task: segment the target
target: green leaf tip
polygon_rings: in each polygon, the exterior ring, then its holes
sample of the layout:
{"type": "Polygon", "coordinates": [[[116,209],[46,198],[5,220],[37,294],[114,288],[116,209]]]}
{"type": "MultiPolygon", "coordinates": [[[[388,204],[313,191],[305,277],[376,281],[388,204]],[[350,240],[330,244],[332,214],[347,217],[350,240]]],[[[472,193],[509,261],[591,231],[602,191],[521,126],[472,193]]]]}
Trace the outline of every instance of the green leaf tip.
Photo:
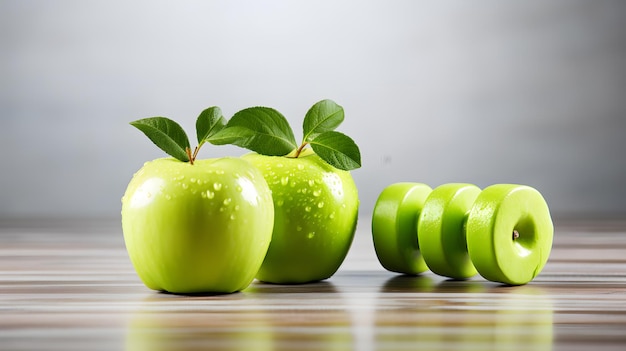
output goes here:
{"type": "Polygon", "coordinates": [[[206,109],[201,112],[196,121],[196,126],[197,140],[200,145],[207,141],[210,141],[211,137],[224,128],[226,124],[226,120],[223,116],[220,107],[214,106],[206,109]]]}
{"type": "Polygon", "coordinates": [[[274,109],[267,107],[250,107],[236,113],[228,122],[226,128],[215,134],[211,142],[218,145],[231,144],[239,146],[261,154],[273,156],[284,156],[297,147],[293,132],[286,118],[279,112],[274,109]]]}
{"type": "Polygon", "coordinates": [[[177,122],[165,117],[150,117],[130,122],[131,125],[137,128],[141,131],[157,146],[165,152],[175,158],[181,161],[186,162],[190,161],[188,150],[190,146],[189,140],[184,130],[177,122]]]}
{"type": "Polygon", "coordinates": [[[344,121],[344,112],[343,108],[331,100],[325,99],[313,105],[306,114],[303,123],[303,127],[304,141],[310,141],[318,135],[325,132],[334,130],[344,121]]]}
{"type": "Polygon", "coordinates": [[[361,157],[359,148],[353,140],[345,134],[335,131],[328,131],[320,134],[311,141],[310,144],[313,150],[318,156],[328,163],[336,168],[347,171],[359,168],[361,167],[361,157]]]}

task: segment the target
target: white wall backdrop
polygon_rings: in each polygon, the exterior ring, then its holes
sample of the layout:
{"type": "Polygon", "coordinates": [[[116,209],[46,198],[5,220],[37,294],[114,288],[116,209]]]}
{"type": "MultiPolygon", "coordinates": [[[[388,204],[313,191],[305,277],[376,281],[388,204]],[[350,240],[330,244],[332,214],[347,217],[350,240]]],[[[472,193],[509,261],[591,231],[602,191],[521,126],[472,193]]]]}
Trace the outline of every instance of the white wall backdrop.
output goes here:
{"type": "MultiPolygon", "coordinates": [[[[626,2],[612,1],[323,1],[55,1],[2,0],[0,10],[0,218],[33,217],[119,217],[120,199],[131,176],[145,161],[164,155],[127,122],[158,114],[179,120],[192,136],[195,119],[202,109],[218,104],[228,117],[245,106],[264,105],[276,108],[288,117],[299,137],[303,114],[314,102],[329,97],[345,107],[346,119],[340,130],[353,137],[361,147],[363,167],[353,173],[361,194],[362,214],[369,215],[380,190],[396,181],[420,181],[434,186],[453,181],[474,183],[482,187],[498,182],[516,182],[535,186],[545,195],[555,216],[625,216],[626,212],[626,2]]],[[[246,151],[233,147],[206,147],[201,157],[240,155],[246,151]]]]}

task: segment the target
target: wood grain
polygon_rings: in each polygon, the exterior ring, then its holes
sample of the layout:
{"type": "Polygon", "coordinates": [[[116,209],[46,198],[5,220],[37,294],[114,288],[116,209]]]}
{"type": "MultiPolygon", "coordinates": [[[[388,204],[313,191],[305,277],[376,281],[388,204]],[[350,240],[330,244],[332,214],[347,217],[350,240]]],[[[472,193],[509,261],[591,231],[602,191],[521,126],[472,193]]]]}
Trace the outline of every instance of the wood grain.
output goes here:
{"type": "Polygon", "coordinates": [[[479,276],[467,281],[450,281],[429,273],[416,277],[401,276],[386,271],[378,264],[371,241],[368,218],[362,218],[350,254],[337,274],[325,282],[290,286],[255,283],[242,292],[228,295],[182,296],[150,291],[139,281],[127,257],[119,225],[115,222],[0,222],[0,350],[409,350],[626,350],[626,221],[557,223],[552,255],[543,273],[526,286],[508,287],[486,281],[479,276]]]}

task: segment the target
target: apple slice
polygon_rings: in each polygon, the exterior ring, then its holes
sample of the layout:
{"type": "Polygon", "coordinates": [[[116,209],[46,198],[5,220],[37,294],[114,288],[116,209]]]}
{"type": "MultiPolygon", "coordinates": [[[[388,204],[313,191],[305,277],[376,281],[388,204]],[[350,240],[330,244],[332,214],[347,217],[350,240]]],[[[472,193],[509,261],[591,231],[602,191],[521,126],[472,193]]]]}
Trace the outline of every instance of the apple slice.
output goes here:
{"type": "Polygon", "coordinates": [[[418,220],[418,240],[423,258],[429,269],[436,274],[456,279],[466,279],[474,276],[477,272],[468,255],[465,231],[465,226],[468,214],[481,191],[477,186],[471,184],[457,183],[450,183],[436,187],[427,198],[418,220]]]}
{"type": "Polygon", "coordinates": [[[421,255],[418,242],[417,221],[426,199],[432,190],[428,185],[420,183],[411,183],[405,182],[392,184],[383,190],[379,196],[374,208],[372,220],[372,232],[375,250],[379,261],[385,269],[395,272],[416,275],[425,272],[428,268],[421,255]]]}
{"type": "Polygon", "coordinates": [[[521,285],[527,283],[540,273],[547,261],[551,250],[553,237],[553,226],[548,207],[546,201],[536,189],[528,186],[512,184],[497,184],[485,188],[477,198],[468,217],[466,228],[468,251],[471,259],[479,274],[488,280],[513,285],[521,285]]]}

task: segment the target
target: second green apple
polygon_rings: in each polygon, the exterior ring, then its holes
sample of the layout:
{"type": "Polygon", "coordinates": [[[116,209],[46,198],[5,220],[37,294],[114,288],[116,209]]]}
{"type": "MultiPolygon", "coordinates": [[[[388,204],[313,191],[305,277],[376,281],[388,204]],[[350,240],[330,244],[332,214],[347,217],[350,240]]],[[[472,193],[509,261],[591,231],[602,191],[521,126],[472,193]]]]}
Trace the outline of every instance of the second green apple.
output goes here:
{"type": "Polygon", "coordinates": [[[277,110],[267,107],[252,107],[237,112],[229,121],[225,128],[216,134],[211,141],[220,144],[233,144],[255,152],[242,157],[261,171],[272,193],[275,217],[271,243],[264,261],[256,277],[261,281],[282,284],[292,284],[312,282],[327,279],[336,272],[348,253],[356,229],[359,204],[357,188],[349,171],[361,167],[359,146],[349,137],[335,130],[344,120],[344,108],[330,100],[322,100],[313,105],[306,114],[303,121],[303,137],[300,143],[296,142],[293,131],[286,118],[277,110]]]}
{"type": "Polygon", "coordinates": [[[268,253],[257,275],[257,279],[268,282],[279,283],[302,283],[327,279],[336,272],[346,256],[353,240],[357,222],[359,202],[357,188],[349,172],[336,169],[320,159],[317,155],[311,153],[294,158],[250,154],[242,157],[258,168],[264,176],[272,192],[275,213],[274,228],[268,253]]]}

